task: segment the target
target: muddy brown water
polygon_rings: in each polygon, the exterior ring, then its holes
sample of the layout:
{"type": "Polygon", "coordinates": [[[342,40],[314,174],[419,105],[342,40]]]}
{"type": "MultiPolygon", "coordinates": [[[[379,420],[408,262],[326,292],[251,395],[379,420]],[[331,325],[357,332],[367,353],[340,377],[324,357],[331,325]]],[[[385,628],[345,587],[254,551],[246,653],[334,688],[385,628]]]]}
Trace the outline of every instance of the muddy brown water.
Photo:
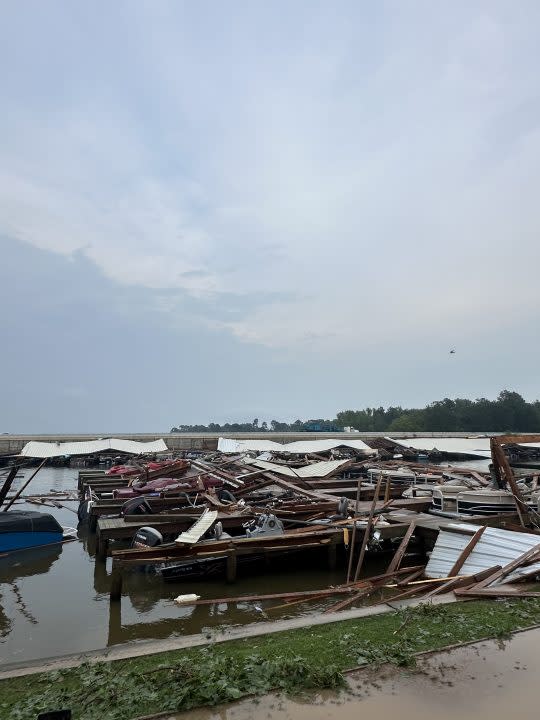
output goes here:
{"type": "MultiPolygon", "coordinates": [[[[110,612],[109,593],[110,558],[106,564],[94,562],[95,541],[81,528],[76,541],[52,548],[15,553],[6,558],[0,558],[0,666],[17,662],[105,648],[122,642],[152,640],[202,632],[211,634],[219,628],[308,614],[322,605],[312,602],[288,608],[269,610],[266,616],[261,611],[277,605],[276,601],[191,607],[179,607],[173,601],[178,594],[193,592],[204,598],[214,598],[323,588],[345,581],[345,570],[328,571],[324,556],[308,564],[292,560],[287,567],[262,568],[253,574],[242,576],[231,586],[220,580],[177,583],[165,583],[153,573],[131,572],[125,576],[121,612],[110,612]]],[[[24,494],[48,493],[52,490],[76,492],[78,471],[74,469],[44,467],[24,494]]],[[[41,508],[32,504],[17,504],[14,508],[40,510],[52,513],[64,527],[78,524],[76,514],[65,509],[41,508]]],[[[76,510],[78,502],[61,502],[76,510]]],[[[381,565],[372,564],[367,571],[378,571],[381,565]]],[[[15,490],[24,482],[24,478],[16,481],[15,490]]]]}
{"type": "MultiPolygon", "coordinates": [[[[297,560],[293,558],[287,566],[280,562],[279,567],[263,568],[253,574],[241,576],[233,586],[219,580],[167,584],[153,573],[133,572],[126,575],[121,610],[110,613],[109,592],[110,558],[106,565],[94,562],[95,538],[81,528],[76,541],[49,549],[20,552],[0,560],[0,665],[105,648],[122,642],[152,640],[202,632],[211,634],[219,628],[254,623],[265,619],[279,619],[309,614],[326,606],[324,601],[304,603],[290,608],[268,609],[284,603],[275,601],[190,607],[178,607],[173,601],[178,594],[192,592],[204,598],[224,598],[232,596],[318,589],[344,581],[346,572],[342,567],[332,572],[328,570],[325,557],[297,560]]],[[[76,492],[78,469],[44,467],[26,490],[25,494],[48,493],[52,490],[76,492]]],[[[45,507],[63,526],[77,525],[77,515],[69,510],[45,507]]],[[[389,562],[387,557],[366,563],[366,574],[377,574],[389,562]]],[[[13,484],[16,491],[34,469],[29,469],[13,484]]],[[[18,503],[14,508],[39,510],[38,505],[18,503]]],[[[76,510],[77,502],[60,501],[76,510]]],[[[370,597],[369,602],[383,598],[380,594],[370,597]]]]}
{"type": "Polygon", "coordinates": [[[361,718],[398,718],[402,720],[499,720],[532,720],[539,716],[537,665],[540,630],[534,630],[518,634],[504,644],[491,641],[436,654],[420,660],[417,671],[406,671],[388,667],[375,671],[361,671],[350,676],[348,692],[326,692],[292,699],[277,695],[268,695],[258,699],[171,715],[160,720],[286,720],[357,720],[361,718]]]}

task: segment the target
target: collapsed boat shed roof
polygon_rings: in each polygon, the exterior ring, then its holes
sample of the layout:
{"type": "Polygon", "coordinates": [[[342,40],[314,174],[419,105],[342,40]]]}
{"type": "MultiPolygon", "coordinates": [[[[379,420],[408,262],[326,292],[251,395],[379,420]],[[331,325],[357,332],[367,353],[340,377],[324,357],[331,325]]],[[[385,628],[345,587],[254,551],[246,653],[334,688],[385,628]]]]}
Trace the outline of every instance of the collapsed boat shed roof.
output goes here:
{"type": "Polygon", "coordinates": [[[462,455],[477,456],[483,458],[491,458],[489,437],[460,438],[440,437],[419,437],[398,439],[387,437],[386,439],[399,446],[405,448],[411,448],[418,451],[435,452],[443,452],[457,455],[462,454],[462,455]]]}
{"type": "Polygon", "coordinates": [[[25,445],[20,454],[22,456],[42,459],[74,455],[86,455],[113,450],[122,453],[137,455],[148,453],[156,453],[169,451],[163,439],[147,442],[142,442],[112,438],[108,438],[93,441],[71,442],[62,443],[58,442],[46,442],[30,441],[25,445]]]}
{"type": "Polygon", "coordinates": [[[339,460],[317,462],[310,465],[294,468],[284,465],[265,461],[258,459],[244,458],[244,462],[252,465],[258,468],[291,477],[310,478],[319,478],[326,477],[334,473],[340,468],[350,464],[351,461],[347,459],[339,460]]]}
{"type": "MultiPolygon", "coordinates": [[[[486,436],[458,438],[452,437],[425,437],[403,438],[398,439],[387,437],[385,439],[402,448],[411,448],[415,450],[429,452],[441,452],[456,455],[476,456],[480,458],[491,458],[490,441],[490,437],[486,436]]],[[[519,442],[521,443],[514,443],[520,447],[533,449],[540,447],[540,443],[536,442],[519,442]]],[[[504,445],[514,444],[510,441],[510,436],[504,436],[504,445]]]]}
{"type": "Polygon", "coordinates": [[[225,453],[235,453],[245,451],[254,451],[258,452],[273,451],[282,453],[301,454],[307,454],[325,452],[341,447],[345,447],[354,449],[367,455],[374,455],[378,453],[361,440],[324,439],[318,440],[299,441],[283,444],[268,440],[251,439],[245,440],[238,440],[226,438],[219,438],[218,445],[218,451],[225,453]]]}

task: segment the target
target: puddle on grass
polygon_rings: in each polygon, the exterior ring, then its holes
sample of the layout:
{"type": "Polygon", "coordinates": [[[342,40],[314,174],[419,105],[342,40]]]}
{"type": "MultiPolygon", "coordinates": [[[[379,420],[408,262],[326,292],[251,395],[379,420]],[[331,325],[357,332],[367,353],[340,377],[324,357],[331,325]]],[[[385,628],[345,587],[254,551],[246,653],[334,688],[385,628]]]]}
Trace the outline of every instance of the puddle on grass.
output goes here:
{"type": "Polygon", "coordinates": [[[357,672],[348,678],[349,690],[338,693],[324,692],[292,700],[278,695],[268,695],[256,700],[247,700],[232,704],[171,715],[169,720],[281,720],[329,720],[337,716],[341,720],[356,720],[360,717],[398,717],[402,720],[464,720],[470,718],[477,720],[528,720],[538,716],[538,682],[536,670],[540,629],[516,635],[505,643],[490,641],[434,655],[420,659],[416,671],[385,667],[375,671],[370,670],[357,672]]]}

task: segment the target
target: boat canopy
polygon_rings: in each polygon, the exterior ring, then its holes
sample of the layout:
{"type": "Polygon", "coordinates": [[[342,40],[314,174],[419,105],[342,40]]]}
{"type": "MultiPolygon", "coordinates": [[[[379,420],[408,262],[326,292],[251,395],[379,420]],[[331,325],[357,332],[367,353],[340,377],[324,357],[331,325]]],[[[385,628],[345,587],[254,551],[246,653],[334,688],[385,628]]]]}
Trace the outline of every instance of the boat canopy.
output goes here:
{"type": "Polygon", "coordinates": [[[63,532],[62,528],[55,518],[49,514],[36,511],[11,511],[7,512],[0,512],[0,534],[9,533],[32,533],[39,532],[54,533],[63,532]]]}
{"type": "Polygon", "coordinates": [[[30,441],[25,445],[20,454],[22,456],[42,459],[75,455],[86,455],[113,450],[122,453],[137,455],[147,453],[167,452],[168,448],[163,439],[148,442],[144,442],[112,438],[78,442],[48,442],[30,441]]]}

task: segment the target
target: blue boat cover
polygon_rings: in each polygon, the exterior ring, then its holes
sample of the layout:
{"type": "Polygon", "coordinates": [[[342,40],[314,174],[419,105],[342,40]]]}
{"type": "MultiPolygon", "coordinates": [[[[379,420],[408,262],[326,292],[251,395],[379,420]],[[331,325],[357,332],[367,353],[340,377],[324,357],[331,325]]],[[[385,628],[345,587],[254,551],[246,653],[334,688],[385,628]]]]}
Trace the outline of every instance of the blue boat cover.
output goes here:
{"type": "Polygon", "coordinates": [[[35,532],[62,533],[62,528],[55,518],[51,514],[34,511],[9,511],[5,512],[0,512],[0,534],[9,533],[35,532]]]}

